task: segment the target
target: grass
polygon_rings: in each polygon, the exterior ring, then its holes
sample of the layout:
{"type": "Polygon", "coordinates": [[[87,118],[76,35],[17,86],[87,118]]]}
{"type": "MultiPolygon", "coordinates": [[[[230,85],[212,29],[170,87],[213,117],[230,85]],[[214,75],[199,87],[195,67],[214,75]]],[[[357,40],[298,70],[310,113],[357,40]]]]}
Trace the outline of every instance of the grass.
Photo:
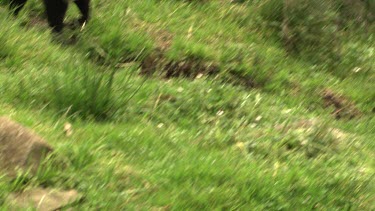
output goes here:
{"type": "MultiPolygon", "coordinates": [[[[0,55],[0,115],[6,115],[36,131],[54,147],[57,156],[47,161],[47,169],[34,177],[20,175],[16,180],[0,179],[0,207],[7,208],[6,197],[11,192],[38,186],[66,189],[75,188],[84,195],[84,201],[74,205],[74,210],[119,210],[123,209],[140,210],[209,210],[214,209],[247,210],[375,210],[374,167],[375,133],[374,102],[375,93],[373,51],[373,37],[368,33],[348,33],[342,47],[343,60],[335,70],[324,64],[317,65],[302,55],[289,55],[279,40],[275,39],[272,27],[260,21],[256,6],[218,1],[189,3],[185,1],[144,1],[127,0],[120,3],[92,1],[93,19],[82,32],[65,29],[63,39],[75,39],[74,45],[65,45],[55,41],[43,23],[41,4],[33,1],[27,4],[22,17],[15,19],[1,12],[0,55]],[[157,69],[152,76],[138,75],[140,64],[156,52],[161,54],[155,64],[165,67],[169,64],[189,64],[190,77],[164,77],[163,69],[157,69]],[[348,102],[339,108],[325,107],[322,92],[330,90],[348,102]],[[336,119],[332,112],[342,110],[350,113],[350,104],[361,112],[357,117],[336,119]],[[64,135],[63,126],[67,121],[73,125],[73,135],[68,137],[64,135]],[[216,70],[211,73],[206,72],[201,65],[212,64],[216,70]],[[40,22],[32,24],[30,18],[39,18],[40,22]]],[[[67,23],[78,14],[74,8],[68,11],[67,23]]]]}

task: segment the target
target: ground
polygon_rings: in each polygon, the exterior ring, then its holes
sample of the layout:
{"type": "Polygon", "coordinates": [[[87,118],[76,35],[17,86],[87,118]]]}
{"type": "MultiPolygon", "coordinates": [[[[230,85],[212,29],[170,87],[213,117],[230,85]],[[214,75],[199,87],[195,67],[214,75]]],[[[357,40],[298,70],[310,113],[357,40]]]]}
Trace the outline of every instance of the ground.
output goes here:
{"type": "MultiPolygon", "coordinates": [[[[375,210],[374,168],[375,102],[374,42],[368,32],[359,31],[361,36],[347,35],[340,50],[345,53],[340,66],[317,65],[303,55],[290,54],[280,41],[274,38],[272,26],[260,22],[255,6],[222,1],[190,4],[184,1],[141,1],[131,0],[107,3],[93,0],[93,13],[91,22],[82,30],[67,28],[58,39],[50,34],[42,14],[43,8],[39,1],[31,1],[17,20],[1,12],[0,47],[0,115],[8,116],[33,130],[43,137],[54,147],[56,156],[47,161],[48,169],[31,178],[24,174],[12,181],[0,179],[0,206],[7,208],[6,198],[10,193],[36,187],[75,189],[85,198],[73,207],[78,210],[85,209],[119,210],[124,209],[180,210],[184,209],[199,210],[223,209],[254,210],[344,210],[375,210]]],[[[74,20],[79,11],[69,10],[66,22],[74,20]]]]}

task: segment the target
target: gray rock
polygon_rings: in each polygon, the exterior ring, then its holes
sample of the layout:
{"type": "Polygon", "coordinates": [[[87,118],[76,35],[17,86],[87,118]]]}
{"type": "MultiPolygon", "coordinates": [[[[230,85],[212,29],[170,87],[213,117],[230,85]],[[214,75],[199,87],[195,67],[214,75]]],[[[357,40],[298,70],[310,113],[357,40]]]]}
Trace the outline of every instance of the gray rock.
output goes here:
{"type": "Polygon", "coordinates": [[[65,208],[75,202],[77,202],[82,199],[82,195],[75,190],[64,191],[49,189],[36,188],[34,189],[26,190],[20,193],[13,193],[7,198],[6,203],[11,209],[20,210],[24,210],[28,208],[35,209],[39,211],[47,211],[58,210],[62,208],[65,208]]]}
{"type": "Polygon", "coordinates": [[[27,171],[32,175],[36,173],[39,167],[41,162],[46,155],[52,151],[52,147],[45,141],[39,136],[34,133],[28,129],[6,117],[0,117],[0,174],[4,174],[11,177],[15,177],[18,170],[27,171]]]}

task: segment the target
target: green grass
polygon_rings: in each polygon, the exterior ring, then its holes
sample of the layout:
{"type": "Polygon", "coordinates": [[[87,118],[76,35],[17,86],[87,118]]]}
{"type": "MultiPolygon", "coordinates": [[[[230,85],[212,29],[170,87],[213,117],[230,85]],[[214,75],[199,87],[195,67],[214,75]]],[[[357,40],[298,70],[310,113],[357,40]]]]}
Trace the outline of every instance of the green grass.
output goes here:
{"type": "MultiPolygon", "coordinates": [[[[0,207],[7,208],[6,198],[9,193],[37,186],[53,187],[63,189],[75,188],[84,195],[84,200],[74,206],[74,210],[149,210],[153,209],[190,210],[371,210],[375,209],[374,167],[375,105],[374,39],[369,32],[346,31],[340,51],[342,55],[339,65],[332,67],[324,63],[318,65],[304,55],[289,55],[274,33],[274,28],[262,19],[256,4],[232,4],[227,1],[195,1],[191,4],[186,1],[141,1],[131,0],[105,3],[93,0],[93,19],[82,32],[66,29],[60,39],[74,38],[76,43],[69,45],[61,44],[52,37],[42,17],[42,5],[35,1],[28,3],[22,16],[16,19],[0,12],[0,115],[6,115],[36,131],[54,147],[56,156],[47,160],[47,168],[34,177],[20,176],[13,181],[0,177],[0,207]],[[359,110],[361,115],[352,119],[347,118],[335,119],[332,107],[325,108],[322,96],[325,89],[341,95],[359,110]],[[164,78],[163,65],[188,63],[193,77],[180,77],[164,78]],[[156,62],[161,67],[151,76],[139,75],[139,65],[156,52],[163,54],[156,62]],[[73,125],[73,136],[64,136],[63,126],[67,121],[73,125]],[[199,68],[212,63],[216,72],[208,73],[199,68]],[[30,18],[39,17],[41,22],[31,24],[30,18]]],[[[78,12],[71,5],[66,22],[74,19],[78,12]]]]}

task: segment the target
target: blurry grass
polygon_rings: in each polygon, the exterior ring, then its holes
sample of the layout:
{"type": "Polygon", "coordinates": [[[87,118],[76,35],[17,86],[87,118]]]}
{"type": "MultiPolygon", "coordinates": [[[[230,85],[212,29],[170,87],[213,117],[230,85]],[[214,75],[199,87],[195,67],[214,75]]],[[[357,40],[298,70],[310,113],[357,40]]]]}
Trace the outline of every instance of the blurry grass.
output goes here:
{"type": "MultiPolygon", "coordinates": [[[[323,210],[374,210],[374,139],[375,133],[373,107],[374,75],[370,49],[360,41],[347,40],[349,70],[360,64],[363,71],[348,74],[345,78],[301,60],[288,56],[279,43],[264,38],[266,32],[257,29],[250,4],[231,4],[220,1],[190,4],[185,1],[138,1],[128,0],[118,4],[93,1],[93,19],[78,37],[76,45],[66,46],[52,41],[47,29],[38,26],[27,28],[20,26],[18,19],[10,19],[1,13],[0,54],[0,115],[7,115],[37,131],[56,148],[56,153],[66,164],[65,168],[57,167],[51,158],[47,170],[30,179],[22,175],[11,183],[0,178],[0,206],[6,207],[4,200],[10,192],[39,185],[62,188],[75,188],[85,195],[85,200],[74,208],[78,210],[99,209],[103,210],[140,209],[204,210],[217,209],[264,210],[316,209],[323,210]],[[219,63],[220,73],[213,77],[207,76],[194,80],[179,78],[164,80],[137,76],[138,64],[158,47],[158,31],[167,31],[173,38],[166,52],[167,58],[175,62],[188,58],[219,63]],[[362,118],[339,121],[330,116],[331,110],[323,108],[319,92],[325,88],[330,88],[351,98],[365,114],[362,118]],[[255,80],[257,89],[250,89],[241,83],[224,83],[233,79],[242,80],[255,80]],[[73,135],[67,138],[62,131],[65,121],[73,124],[73,135]],[[319,122],[303,127],[294,123],[318,118],[319,122]],[[354,56],[359,53],[364,56],[360,58],[354,56]]],[[[67,20],[73,19],[78,11],[70,10],[67,20]]],[[[31,9],[41,6],[34,3],[27,5],[31,9]]]]}

